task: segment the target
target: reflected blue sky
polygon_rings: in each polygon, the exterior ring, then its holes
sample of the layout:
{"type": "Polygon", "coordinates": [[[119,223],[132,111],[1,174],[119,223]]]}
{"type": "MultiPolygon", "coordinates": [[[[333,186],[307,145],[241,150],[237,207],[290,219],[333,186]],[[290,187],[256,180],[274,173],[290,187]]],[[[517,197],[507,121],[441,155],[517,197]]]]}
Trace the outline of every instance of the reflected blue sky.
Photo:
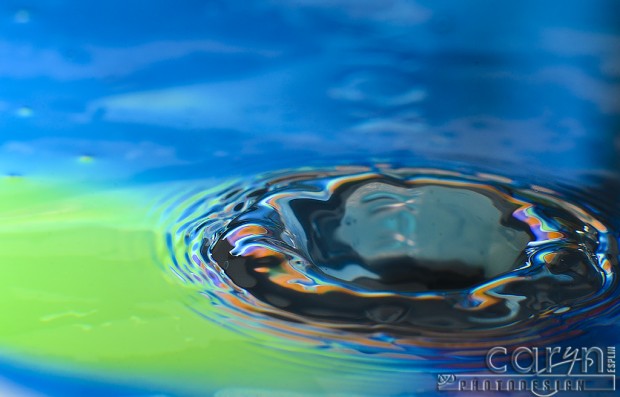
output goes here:
{"type": "Polygon", "coordinates": [[[48,160],[72,170],[75,158],[88,154],[105,164],[96,178],[139,178],[146,172],[152,179],[186,177],[199,165],[202,173],[306,165],[319,157],[351,162],[395,158],[412,164],[423,159],[468,161],[509,171],[516,165],[538,173],[573,179],[610,170],[619,143],[615,140],[620,110],[620,44],[617,2],[600,0],[591,2],[568,1],[547,8],[534,1],[497,4],[480,0],[466,2],[393,0],[387,1],[271,1],[201,1],[144,3],[112,1],[99,3],[68,1],[33,2],[5,1],[0,6],[0,126],[2,133],[0,172],[24,174],[49,172],[48,160]]]}

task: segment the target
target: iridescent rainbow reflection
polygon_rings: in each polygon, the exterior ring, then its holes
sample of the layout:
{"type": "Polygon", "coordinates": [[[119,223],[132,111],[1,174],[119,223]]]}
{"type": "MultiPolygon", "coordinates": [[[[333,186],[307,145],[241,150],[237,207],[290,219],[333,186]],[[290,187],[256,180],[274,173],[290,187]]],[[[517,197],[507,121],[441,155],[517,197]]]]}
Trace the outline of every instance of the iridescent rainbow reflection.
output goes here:
{"type": "Polygon", "coordinates": [[[168,256],[164,264],[191,291],[204,299],[191,299],[191,307],[206,318],[244,333],[283,335],[282,347],[295,342],[313,348],[360,353],[400,360],[414,358],[437,364],[446,359],[437,355],[437,349],[449,349],[465,356],[483,354],[488,347],[528,342],[553,343],[575,335],[594,313],[601,314],[612,309],[617,294],[618,251],[616,242],[607,227],[588,212],[546,188],[515,188],[508,179],[482,174],[463,174],[431,169],[397,168],[381,166],[287,171],[230,183],[208,191],[195,191],[166,200],[161,225],[174,226],[165,233],[168,256]]]}

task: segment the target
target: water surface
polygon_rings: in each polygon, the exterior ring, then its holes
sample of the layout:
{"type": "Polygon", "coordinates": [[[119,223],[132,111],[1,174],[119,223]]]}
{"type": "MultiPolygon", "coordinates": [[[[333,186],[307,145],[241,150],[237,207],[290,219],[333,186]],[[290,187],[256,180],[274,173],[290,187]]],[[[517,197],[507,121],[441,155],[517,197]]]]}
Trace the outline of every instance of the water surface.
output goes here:
{"type": "Polygon", "coordinates": [[[436,372],[483,370],[485,349],[494,344],[617,345],[618,141],[620,72],[618,6],[614,1],[567,1],[557,8],[531,1],[490,6],[486,1],[295,1],[153,3],[149,4],[9,1],[0,5],[0,259],[1,266],[0,393],[21,396],[134,395],[225,396],[258,395],[436,395],[436,372]]]}

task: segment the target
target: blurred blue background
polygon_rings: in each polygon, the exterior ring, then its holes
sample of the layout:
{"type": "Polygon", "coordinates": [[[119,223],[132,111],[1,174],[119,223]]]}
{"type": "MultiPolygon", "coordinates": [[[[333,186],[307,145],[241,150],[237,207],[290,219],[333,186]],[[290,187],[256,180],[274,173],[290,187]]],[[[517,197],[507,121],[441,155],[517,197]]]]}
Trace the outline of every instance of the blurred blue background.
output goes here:
{"type": "Polygon", "coordinates": [[[174,179],[323,163],[395,160],[410,163],[454,161],[478,164],[498,173],[532,175],[609,184],[616,176],[620,103],[620,3],[611,0],[547,2],[344,0],[127,2],[29,1],[4,0],[0,5],[0,172],[8,174],[48,174],[117,181],[174,179]],[[96,170],[77,167],[75,159],[96,160],[96,170]]]}

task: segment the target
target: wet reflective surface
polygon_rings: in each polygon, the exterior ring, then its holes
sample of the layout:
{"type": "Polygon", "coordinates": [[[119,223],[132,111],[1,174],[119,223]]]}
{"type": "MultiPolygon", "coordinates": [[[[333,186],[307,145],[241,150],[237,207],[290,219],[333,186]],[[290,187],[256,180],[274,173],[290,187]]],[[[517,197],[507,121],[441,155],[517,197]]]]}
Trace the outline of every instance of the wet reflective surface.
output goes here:
{"type": "Polygon", "coordinates": [[[185,209],[178,219],[167,219],[170,228],[169,240],[179,235],[180,250],[171,250],[174,265],[169,269],[185,283],[195,284],[206,298],[195,310],[210,312],[209,305],[221,306],[221,315],[241,329],[252,323],[262,324],[265,332],[275,332],[321,344],[349,337],[361,352],[402,349],[411,355],[419,346],[461,347],[475,341],[477,347],[512,341],[517,334],[521,341],[532,339],[543,344],[542,334],[555,341],[564,337],[556,323],[586,318],[593,311],[613,307],[617,294],[618,251],[613,232],[592,215],[553,192],[540,187],[516,188],[508,181],[489,175],[476,176],[429,169],[396,169],[385,166],[373,169],[346,167],[338,169],[280,173],[252,181],[241,182],[219,192],[173,203],[185,209]]]}
{"type": "Polygon", "coordinates": [[[564,1],[561,7],[529,1],[491,6],[485,1],[235,1],[142,4],[112,1],[97,4],[69,1],[26,3],[12,0],[0,3],[0,313],[0,395],[118,396],[357,395],[361,396],[436,395],[437,373],[484,370],[484,354],[492,345],[618,346],[617,294],[620,91],[620,10],[616,1],[564,1]]]}

